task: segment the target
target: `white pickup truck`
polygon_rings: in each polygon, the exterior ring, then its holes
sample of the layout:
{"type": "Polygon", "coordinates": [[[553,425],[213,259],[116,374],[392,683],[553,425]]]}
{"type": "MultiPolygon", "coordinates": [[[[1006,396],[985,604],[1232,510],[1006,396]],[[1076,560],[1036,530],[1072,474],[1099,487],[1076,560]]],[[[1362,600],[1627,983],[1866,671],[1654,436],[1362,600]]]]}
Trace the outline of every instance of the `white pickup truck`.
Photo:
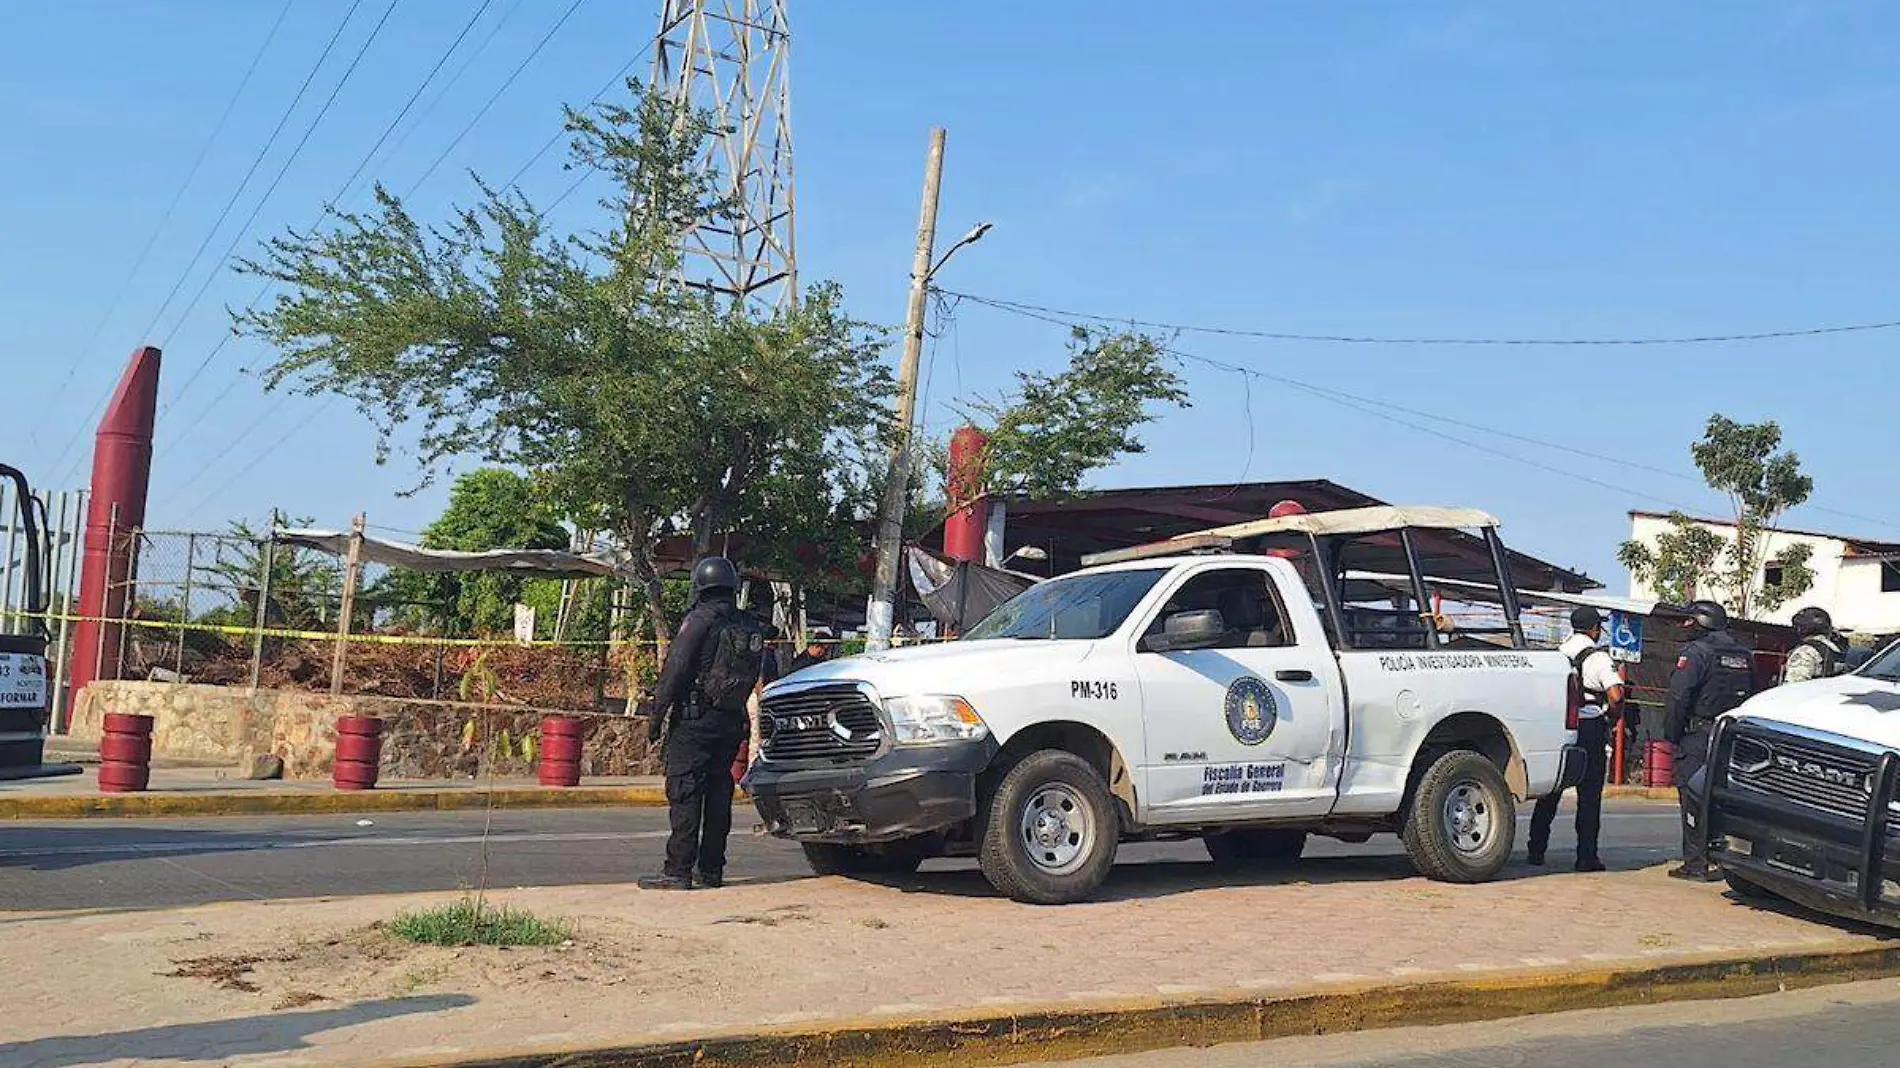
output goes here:
{"type": "Polygon", "coordinates": [[[1516,803],[1573,783],[1582,765],[1573,737],[1578,694],[1562,655],[1527,649],[1494,520],[1480,511],[1382,507],[1275,518],[1107,554],[1099,565],[1029,588],[955,642],[843,659],[804,670],[766,688],[761,707],[762,754],[748,788],[769,831],[802,842],[815,871],[830,874],[903,874],[929,856],[977,856],[990,883],[1018,901],[1051,904],[1084,900],[1110,872],[1120,841],[1200,837],[1216,862],[1291,861],[1312,832],[1351,841],[1396,831],[1420,871],[1449,882],[1486,881],[1506,866],[1514,844],[1516,803]],[[1497,625],[1458,631],[1432,615],[1424,568],[1429,548],[1468,569],[1478,560],[1497,580],[1497,625]],[[1376,589],[1368,607],[1347,578],[1356,567],[1410,576],[1408,594],[1376,589]]]}
{"type": "Polygon", "coordinates": [[[1842,917],[1900,928],[1900,645],[1895,643],[1849,674],[1776,687],[1755,696],[1715,723],[1706,780],[1698,785],[1704,826],[1711,839],[1711,855],[1740,897],[1755,899],[1781,898],[1842,917]]]}

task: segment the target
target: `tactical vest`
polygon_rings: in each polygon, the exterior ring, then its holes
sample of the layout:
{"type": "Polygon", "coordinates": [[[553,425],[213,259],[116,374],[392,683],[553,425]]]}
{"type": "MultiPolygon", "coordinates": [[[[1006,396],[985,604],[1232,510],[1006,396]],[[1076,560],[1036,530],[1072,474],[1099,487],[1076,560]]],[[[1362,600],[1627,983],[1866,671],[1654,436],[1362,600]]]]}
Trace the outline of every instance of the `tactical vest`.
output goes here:
{"type": "Polygon", "coordinates": [[[1608,694],[1603,690],[1592,686],[1584,670],[1585,666],[1593,655],[1604,651],[1601,647],[1593,645],[1581,650],[1570,658],[1573,670],[1576,674],[1581,685],[1584,704],[1607,710],[1607,702],[1608,694]]]}
{"type": "Polygon", "coordinates": [[[750,614],[734,607],[722,612],[713,632],[705,638],[713,652],[698,680],[697,687],[707,707],[726,714],[744,716],[749,698],[761,677],[765,647],[765,629],[762,623],[750,614]]]}
{"type": "Polygon", "coordinates": [[[1754,660],[1750,650],[1732,639],[1724,643],[1708,642],[1703,645],[1711,659],[1710,671],[1699,691],[1693,711],[1693,730],[1703,730],[1718,717],[1736,708],[1755,693],[1754,660]]]}
{"type": "Polygon", "coordinates": [[[1798,645],[1813,649],[1821,659],[1821,668],[1815,678],[1831,677],[1839,673],[1843,653],[1830,642],[1821,637],[1817,636],[1805,639],[1798,645]]]}

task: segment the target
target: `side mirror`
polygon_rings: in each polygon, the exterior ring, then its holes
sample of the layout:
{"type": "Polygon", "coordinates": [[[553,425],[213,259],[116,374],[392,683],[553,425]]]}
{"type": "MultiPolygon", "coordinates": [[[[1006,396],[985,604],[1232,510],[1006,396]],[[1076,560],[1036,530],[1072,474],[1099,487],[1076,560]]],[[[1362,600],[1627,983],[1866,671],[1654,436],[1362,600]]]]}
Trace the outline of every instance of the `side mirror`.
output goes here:
{"type": "Polygon", "coordinates": [[[1150,639],[1148,645],[1149,651],[1160,652],[1184,651],[1207,648],[1217,645],[1228,633],[1223,615],[1218,610],[1191,610],[1178,612],[1165,617],[1163,633],[1150,639]]]}

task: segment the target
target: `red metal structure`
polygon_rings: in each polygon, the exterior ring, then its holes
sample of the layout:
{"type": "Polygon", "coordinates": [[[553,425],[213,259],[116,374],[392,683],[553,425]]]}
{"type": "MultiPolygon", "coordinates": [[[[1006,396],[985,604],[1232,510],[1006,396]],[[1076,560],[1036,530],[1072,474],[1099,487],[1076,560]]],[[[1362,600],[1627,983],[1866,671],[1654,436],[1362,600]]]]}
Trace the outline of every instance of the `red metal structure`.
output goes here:
{"type": "Polygon", "coordinates": [[[984,539],[989,511],[987,498],[983,495],[983,464],[989,437],[975,427],[966,425],[953,434],[949,447],[948,493],[952,503],[961,505],[946,518],[943,533],[944,554],[955,560],[977,563],[984,563],[984,539]]]}
{"type": "Polygon", "coordinates": [[[143,346],[133,353],[96,431],[78,611],[69,676],[71,694],[75,696],[98,675],[106,653],[118,648],[120,626],[109,621],[122,618],[132,566],[133,532],[144,524],[153,446],[161,354],[157,347],[143,346]]]}

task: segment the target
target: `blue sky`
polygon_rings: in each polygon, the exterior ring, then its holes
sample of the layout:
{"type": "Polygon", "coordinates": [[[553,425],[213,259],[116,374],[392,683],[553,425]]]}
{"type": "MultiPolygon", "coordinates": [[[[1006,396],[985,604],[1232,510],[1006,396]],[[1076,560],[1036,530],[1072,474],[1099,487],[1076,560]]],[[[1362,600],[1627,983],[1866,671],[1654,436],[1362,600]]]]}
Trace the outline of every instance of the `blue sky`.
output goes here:
{"type": "MultiPolygon", "coordinates": [[[[951,289],[1109,315],[1300,333],[1396,336],[1662,336],[1746,332],[1900,319],[1893,291],[1900,6],[1870,2],[1596,3],[1040,3],[793,0],[793,88],[803,276],[840,280],[859,316],[900,319],[927,128],[949,128],[942,229],[951,238],[981,218],[998,225],[939,277],[951,289]]],[[[276,505],[338,525],[360,508],[385,527],[418,528],[440,508],[442,491],[399,497],[416,477],[402,459],[378,468],[369,424],[342,405],[267,396],[242,371],[267,357],[253,342],[227,345],[181,390],[257,283],[211,269],[386,4],[366,0],[195,273],[182,272],[347,7],[341,0],[296,0],[259,71],[116,307],[111,304],[280,8],[277,0],[76,0],[9,10],[0,40],[0,97],[10,102],[0,185],[0,354],[10,415],[0,426],[0,455],[56,488],[80,483],[71,448],[137,343],[168,338],[152,525],[208,529],[276,505]],[[182,277],[181,293],[150,335],[141,335],[182,277]]],[[[1182,334],[1181,350],[1487,428],[1691,475],[1686,446],[1710,412],[1779,420],[1817,481],[1816,501],[1791,524],[1900,537],[1900,508],[1878,487],[1896,435],[1881,366],[1900,330],[1735,345],[1630,349],[1343,346],[1182,334]]],[[[1632,507],[1720,507],[1696,482],[1405,414],[1476,449],[1282,385],[1186,364],[1195,406],[1152,427],[1149,452],[1097,477],[1102,486],[1324,476],[1391,500],[1481,505],[1501,515],[1514,545],[1624,585],[1612,558],[1632,507]]],[[[651,38],[658,5],[587,0],[414,197],[424,215],[471,196],[467,168],[505,179],[556,129],[561,102],[582,102],[651,38]]],[[[394,14],[241,242],[312,221],[480,0],[398,0],[394,14]]],[[[497,0],[437,84],[488,39],[465,74],[368,172],[401,191],[416,181],[567,7],[568,0],[497,0]]],[[[1061,366],[1061,329],[963,303],[931,347],[927,420],[947,432],[956,396],[1006,389],[1012,369],[1061,366]]],[[[550,201],[569,183],[552,154],[522,180],[530,197],[550,201]]],[[[584,226],[588,197],[575,196],[559,217],[584,226]]]]}

